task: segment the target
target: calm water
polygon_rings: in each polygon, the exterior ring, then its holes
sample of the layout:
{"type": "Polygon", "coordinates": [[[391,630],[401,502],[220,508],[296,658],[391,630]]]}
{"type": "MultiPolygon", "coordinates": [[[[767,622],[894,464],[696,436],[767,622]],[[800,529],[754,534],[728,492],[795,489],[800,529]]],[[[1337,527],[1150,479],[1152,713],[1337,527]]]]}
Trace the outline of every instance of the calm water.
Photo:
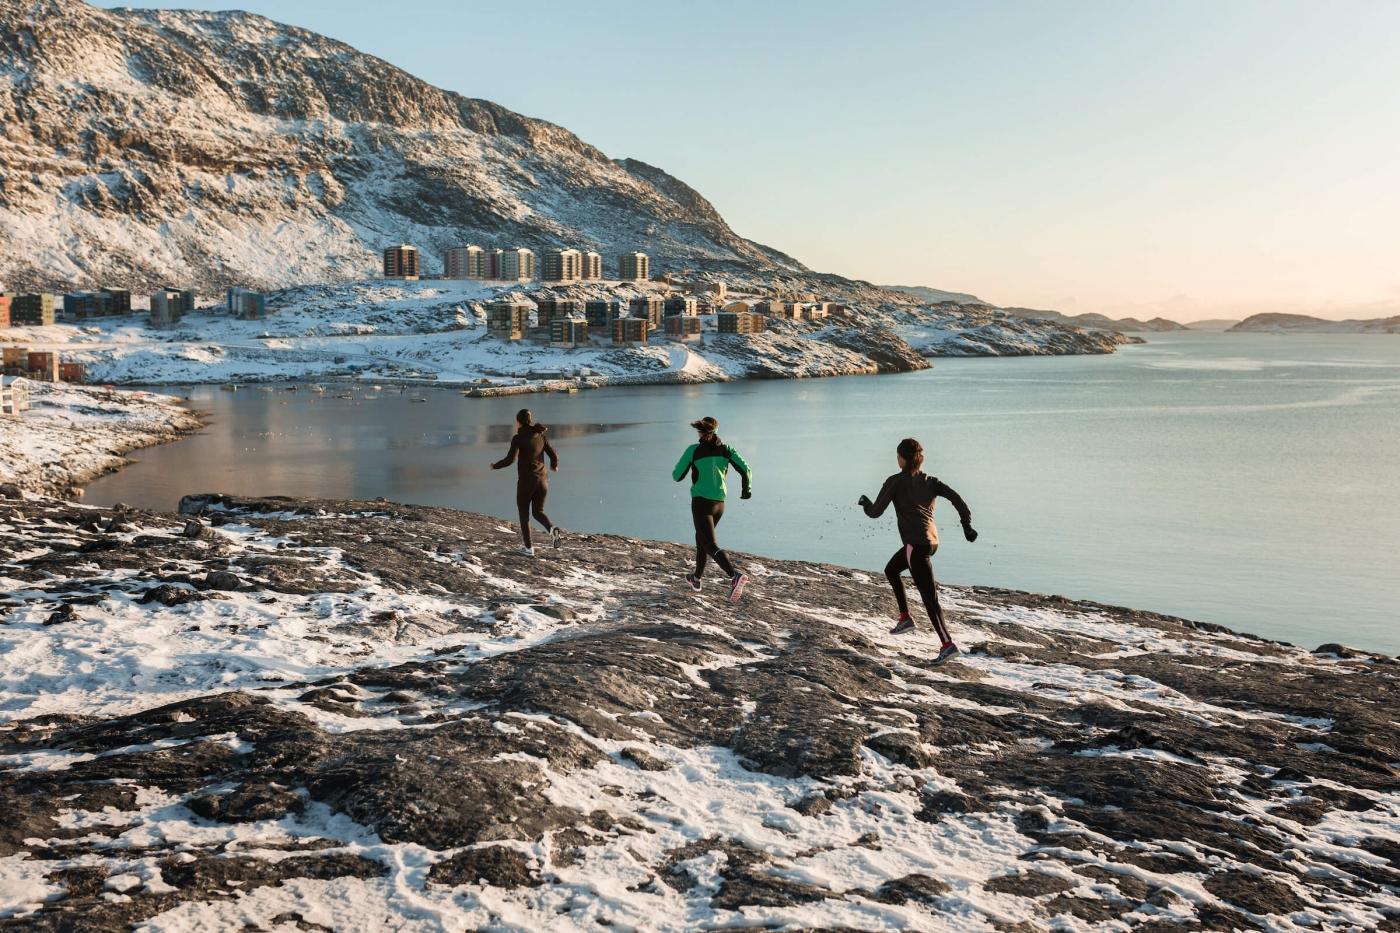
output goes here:
{"type": "Polygon", "coordinates": [[[1183,615],[1308,645],[1336,641],[1400,653],[1400,337],[1346,336],[1192,335],[1166,336],[1108,357],[940,360],[932,371],[901,376],[622,389],[492,400],[463,399],[455,391],[427,390],[428,404],[409,402],[412,393],[346,400],[306,392],[194,389],[193,404],[214,414],[202,436],[140,453],[138,465],[92,485],[89,500],[171,508],[187,492],[375,497],[460,507],[512,517],[514,472],[492,473],[487,464],[504,453],[516,408],[529,404],[550,427],[564,467],[554,478],[548,511],[562,526],[676,540],[690,538],[685,486],[670,482],[669,471],[692,435],[687,421],[709,413],[721,419],[723,436],[755,465],[756,498],[732,503],[719,538],[728,547],[787,557],[829,560],[878,570],[898,545],[892,517],[870,522],[853,504],[894,470],[893,447],[907,433],[921,438],[929,452],[929,470],[960,491],[974,509],[979,543],[962,542],[952,509],[940,504],[944,544],[934,564],[940,578],[1058,593],[1183,615]]]}

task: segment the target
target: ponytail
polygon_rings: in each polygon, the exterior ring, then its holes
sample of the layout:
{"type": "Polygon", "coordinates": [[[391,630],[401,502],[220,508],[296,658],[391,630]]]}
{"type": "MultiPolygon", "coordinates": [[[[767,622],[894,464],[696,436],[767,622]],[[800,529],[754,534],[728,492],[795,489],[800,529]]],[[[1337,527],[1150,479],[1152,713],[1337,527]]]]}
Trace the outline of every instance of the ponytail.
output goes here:
{"type": "Polygon", "coordinates": [[[905,460],[905,468],[909,473],[918,472],[922,467],[924,460],[924,453],[922,445],[915,438],[905,438],[898,444],[897,453],[905,460]]]}

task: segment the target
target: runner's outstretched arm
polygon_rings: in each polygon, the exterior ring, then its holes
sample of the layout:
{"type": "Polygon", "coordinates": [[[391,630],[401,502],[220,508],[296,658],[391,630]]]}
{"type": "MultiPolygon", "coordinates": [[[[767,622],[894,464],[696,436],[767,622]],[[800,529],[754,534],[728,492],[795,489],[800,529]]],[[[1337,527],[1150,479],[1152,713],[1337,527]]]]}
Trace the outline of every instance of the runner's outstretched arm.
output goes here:
{"type": "Polygon", "coordinates": [[[950,487],[940,481],[938,485],[937,494],[947,499],[958,512],[966,539],[970,542],[977,540],[978,534],[971,524],[971,514],[970,509],[960,495],[950,487]]]}
{"type": "Polygon", "coordinates": [[[492,469],[501,469],[507,467],[515,461],[518,449],[518,437],[513,436],[511,442],[509,450],[505,458],[492,464],[492,469]]]}
{"type": "Polygon", "coordinates": [[[750,499],[752,495],[752,469],[736,449],[729,448],[729,459],[741,475],[742,483],[741,499],[750,499]]]}
{"type": "Polygon", "coordinates": [[[546,438],[544,442],[543,450],[549,460],[551,470],[557,471],[559,466],[559,459],[557,453],[546,438]]]}
{"type": "Polygon", "coordinates": [[[673,480],[680,483],[684,478],[690,468],[693,461],[693,456],[699,444],[691,444],[683,454],[673,470],[673,480]]]}
{"type": "Polygon", "coordinates": [[[887,480],[881,489],[876,501],[872,503],[867,496],[862,495],[858,503],[864,510],[866,515],[871,518],[879,518],[885,511],[891,503],[893,494],[893,480],[887,480]]]}

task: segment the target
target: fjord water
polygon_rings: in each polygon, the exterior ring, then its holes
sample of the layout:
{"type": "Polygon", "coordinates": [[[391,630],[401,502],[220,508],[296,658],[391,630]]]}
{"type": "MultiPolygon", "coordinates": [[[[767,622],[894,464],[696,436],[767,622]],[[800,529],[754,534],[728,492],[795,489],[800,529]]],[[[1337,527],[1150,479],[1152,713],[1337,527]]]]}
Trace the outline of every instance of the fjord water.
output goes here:
{"type": "MultiPolygon", "coordinates": [[[[894,445],[907,434],[920,438],[929,452],[927,469],[960,491],[973,508],[980,541],[964,543],[948,503],[937,506],[943,542],[934,566],[940,579],[1056,593],[1189,617],[1306,645],[1336,641],[1396,654],[1400,648],[1400,338],[1378,335],[1191,334],[1151,336],[1150,343],[1100,357],[938,360],[930,372],[893,376],[614,389],[486,400],[465,399],[452,390],[355,391],[353,400],[306,391],[183,389],[213,420],[200,437],[136,453],[137,465],[92,484],[88,501],[173,508],[182,494],[195,491],[389,499],[466,508],[513,519],[514,474],[488,469],[505,451],[515,410],[526,404],[547,424],[563,460],[546,509],[564,527],[684,541],[691,537],[685,485],[670,482],[669,471],[693,435],[686,422],[708,413],[756,469],[755,499],[731,502],[720,529],[721,544],[735,550],[856,565],[878,572],[898,544],[892,516],[869,521],[854,504],[894,470],[894,445]]],[[[568,557],[545,550],[540,571],[568,557]]],[[[503,520],[501,548],[518,543],[503,520]]],[[[682,567],[657,566],[658,575],[681,575],[682,567]]]]}

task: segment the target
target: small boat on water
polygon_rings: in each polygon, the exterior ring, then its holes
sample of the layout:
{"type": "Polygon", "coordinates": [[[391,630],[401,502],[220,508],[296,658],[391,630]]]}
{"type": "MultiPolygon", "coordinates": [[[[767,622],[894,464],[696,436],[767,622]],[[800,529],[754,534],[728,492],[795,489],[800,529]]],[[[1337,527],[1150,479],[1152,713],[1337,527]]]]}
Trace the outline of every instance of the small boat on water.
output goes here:
{"type": "Polygon", "coordinates": [[[419,396],[409,398],[410,403],[424,403],[428,401],[426,398],[419,396]]]}
{"type": "Polygon", "coordinates": [[[324,393],[328,390],[322,385],[318,384],[313,384],[310,388],[311,391],[317,393],[324,393]]]}
{"type": "Polygon", "coordinates": [[[336,398],[341,399],[352,399],[354,398],[353,394],[349,393],[343,393],[338,395],[337,393],[336,398]]]}
{"type": "Polygon", "coordinates": [[[232,392],[237,392],[240,388],[240,384],[232,383],[221,386],[221,391],[232,392]]]}

